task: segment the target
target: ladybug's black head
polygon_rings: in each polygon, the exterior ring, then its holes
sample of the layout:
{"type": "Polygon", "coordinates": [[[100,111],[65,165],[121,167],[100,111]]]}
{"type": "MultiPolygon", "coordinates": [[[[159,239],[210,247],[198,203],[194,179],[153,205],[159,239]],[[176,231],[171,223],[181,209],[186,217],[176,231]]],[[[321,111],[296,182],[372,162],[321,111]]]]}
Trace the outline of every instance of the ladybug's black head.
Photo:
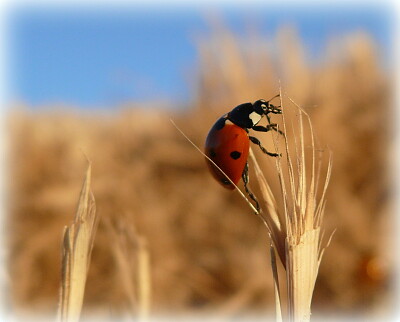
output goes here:
{"type": "Polygon", "coordinates": [[[282,114],[282,109],[281,111],[280,106],[276,106],[270,103],[270,101],[266,101],[263,99],[259,99],[261,100],[258,100],[253,103],[253,107],[254,109],[257,113],[262,115],[262,114],[266,115],[270,113],[275,114],[282,114]]]}
{"type": "Polygon", "coordinates": [[[226,118],[236,125],[243,128],[252,128],[259,123],[263,116],[270,113],[277,114],[281,114],[282,112],[280,108],[271,104],[267,101],[261,99],[251,103],[246,103],[236,106],[233,110],[228,113],[226,118]]]}

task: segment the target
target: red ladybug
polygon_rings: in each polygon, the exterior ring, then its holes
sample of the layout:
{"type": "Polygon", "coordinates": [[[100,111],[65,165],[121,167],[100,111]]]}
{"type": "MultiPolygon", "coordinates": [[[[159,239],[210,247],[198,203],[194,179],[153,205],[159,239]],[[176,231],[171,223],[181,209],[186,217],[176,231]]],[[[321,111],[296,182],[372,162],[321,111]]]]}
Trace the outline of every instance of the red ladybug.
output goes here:
{"type": "MultiPolygon", "coordinates": [[[[278,156],[278,154],[269,152],[263,147],[257,138],[249,135],[249,129],[261,132],[266,132],[273,130],[283,134],[282,132],[277,129],[277,124],[271,123],[270,118],[268,114],[282,114],[281,109],[262,99],[250,103],[245,103],[237,106],[233,110],[219,118],[209,132],[205,144],[205,153],[232,181],[236,185],[242,177],[245,189],[251,199],[255,201],[257,210],[259,212],[259,206],[257,200],[249,190],[247,186],[249,180],[248,173],[248,165],[247,160],[249,152],[249,141],[259,146],[262,151],[267,154],[274,157],[278,156]],[[269,124],[266,126],[257,125],[264,116],[266,116],[269,124]]],[[[210,170],[216,180],[222,184],[225,188],[233,190],[234,186],[219,169],[214,166],[207,158],[206,160],[210,170]]]]}

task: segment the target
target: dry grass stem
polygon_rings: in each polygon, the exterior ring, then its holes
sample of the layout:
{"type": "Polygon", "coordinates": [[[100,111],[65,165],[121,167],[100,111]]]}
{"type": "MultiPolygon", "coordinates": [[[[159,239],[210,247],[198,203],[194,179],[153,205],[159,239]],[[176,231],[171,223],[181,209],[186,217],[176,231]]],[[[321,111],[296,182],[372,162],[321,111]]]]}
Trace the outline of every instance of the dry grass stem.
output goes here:
{"type": "MultiPolygon", "coordinates": [[[[323,207],[318,207],[317,204],[321,205],[325,203],[325,194],[329,180],[332,165],[330,157],[328,162],[326,180],[318,203],[316,193],[318,185],[315,163],[316,161],[314,135],[310,118],[296,103],[295,105],[298,109],[297,119],[298,123],[297,135],[300,139],[295,142],[295,166],[292,158],[288,140],[286,140],[286,158],[288,171],[284,174],[283,166],[281,160],[277,159],[277,168],[281,183],[285,206],[285,215],[287,224],[286,239],[286,272],[288,292],[288,312],[290,321],[309,321],[311,313],[311,301],[320,262],[320,235],[322,220],[322,213],[323,207]],[[305,151],[305,137],[303,119],[303,115],[307,116],[311,146],[311,160],[307,159],[305,151]],[[285,191],[285,175],[289,178],[290,192],[285,191]],[[309,183],[307,176],[310,171],[309,183]]],[[[285,119],[283,123],[286,132],[285,119]]]]}
{"type": "MultiPolygon", "coordinates": [[[[330,154],[325,178],[320,196],[317,196],[322,161],[318,158],[318,166],[316,166],[316,150],[312,125],[309,115],[289,98],[291,102],[295,107],[295,120],[290,122],[292,127],[287,126],[288,122],[284,106],[282,116],[283,130],[286,134],[284,141],[283,157],[276,158],[276,165],[283,201],[283,212],[279,209],[272,192],[252,152],[250,155],[254,164],[264,203],[263,204],[267,214],[260,214],[260,218],[266,223],[274,245],[286,270],[288,301],[288,313],[290,321],[309,321],[311,313],[311,301],[319,266],[325,247],[321,248],[321,228],[323,213],[325,206],[325,196],[331,173],[332,164],[330,154]],[[311,156],[305,148],[307,138],[311,149],[311,156]],[[303,117],[307,119],[308,132],[306,132],[303,117]],[[293,137],[293,142],[290,142],[289,137],[293,137]]],[[[280,152],[278,135],[274,135],[275,151],[280,152]]],[[[277,274],[273,273],[275,285],[278,281],[277,274]]],[[[280,299],[278,295],[275,300],[280,304],[280,299]]],[[[282,95],[281,96],[281,106],[283,106],[282,95]]],[[[277,316],[281,315],[279,310],[277,316]]]]}
{"type": "Polygon", "coordinates": [[[285,255],[284,248],[285,242],[285,229],[286,223],[279,210],[278,205],[271,189],[263,173],[251,148],[249,155],[253,162],[256,176],[262,195],[263,199],[263,203],[259,204],[262,208],[265,207],[267,211],[261,211],[259,215],[258,215],[268,229],[270,236],[277,251],[281,261],[285,267],[285,255]]]}
{"type": "Polygon", "coordinates": [[[149,316],[151,295],[150,257],[149,251],[147,245],[146,239],[137,233],[134,225],[125,216],[121,216],[121,220],[117,222],[113,222],[108,216],[105,219],[106,226],[109,233],[110,240],[114,241],[113,254],[115,258],[117,267],[121,281],[120,282],[127,298],[129,308],[133,316],[137,316],[139,321],[147,321],[149,316]]]}
{"type": "Polygon", "coordinates": [[[151,298],[151,291],[150,260],[150,256],[147,245],[146,240],[141,236],[138,241],[138,271],[137,275],[138,295],[138,315],[139,321],[147,321],[149,317],[151,298]]]}
{"type": "Polygon", "coordinates": [[[277,265],[275,251],[273,244],[271,243],[270,247],[270,251],[271,265],[274,283],[275,306],[276,318],[276,322],[281,322],[282,320],[281,299],[280,294],[280,290],[277,265]]]}
{"type": "Polygon", "coordinates": [[[62,321],[78,321],[80,316],[84,296],[85,286],[90,260],[98,218],[96,215],[96,210],[94,197],[90,189],[91,179],[91,166],[89,165],[86,173],[86,177],[80,195],[77,210],[74,221],[69,227],[65,227],[62,248],[62,273],[59,318],[62,321]]]}

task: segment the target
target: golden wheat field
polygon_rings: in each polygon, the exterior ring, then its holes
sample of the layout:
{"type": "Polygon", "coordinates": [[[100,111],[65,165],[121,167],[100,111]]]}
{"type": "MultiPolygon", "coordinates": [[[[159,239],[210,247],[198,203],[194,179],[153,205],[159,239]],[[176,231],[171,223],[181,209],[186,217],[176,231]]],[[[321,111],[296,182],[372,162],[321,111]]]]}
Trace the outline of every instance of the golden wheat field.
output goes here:
{"type": "MultiPolygon", "coordinates": [[[[144,282],[137,278],[145,273],[150,294],[148,306],[151,315],[176,314],[212,314],[222,321],[241,317],[250,313],[273,318],[275,305],[269,254],[269,237],[265,228],[237,193],[222,189],[209,174],[204,159],[171,123],[171,118],[195,144],[202,148],[209,129],[218,117],[240,103],[273,97],[282,89],[284,104],[288,96],[310,114],[320,150],[331,150],[333,157],[333,168],[327,198],[323,227],[327,236],[336,231],[322,261],[314,292],[312,308],[313,316],[335,317],[356,315],[369,320],[387,319],[393,314],[395,263],[393,192],[391,179],[394,127],[392,123],[392,75],[378,63],[378,48],[366,33],[350,34],[344,39],[331,39],[323,60],[314,66],[306,62],[307,51],[293,30],[285,29],[269,40],[259,35],[243,39],[222,28],[214,34],[198,40],[198,61],[193,76],[193,96],[190,104],[183,109],[154,108],[164,104],[156,99],[145,104],[133,103],[112,112],[86,112],[58,107],[34,112],[23,106],[14,106],[6,116],[9,152],[7,168],[7,234],[10,310],[18,317],[41,315],[57,317],[61,271],[61,246],[64,227],[72,223],[89,158],[92,169],[91,185],[99,218],[86,285],[82,315],[97,314],[110,319],[135,317],[144,308],[140,293],[144,282]]],[[[258,154],[267,175],[273,176],[272,160],[258,154]]],[[[268,147],[269,134],[261,134],[262,139],[268,147]]],[[[278,189],[276,182],[271,182],[272,189],[278,189]]]]}

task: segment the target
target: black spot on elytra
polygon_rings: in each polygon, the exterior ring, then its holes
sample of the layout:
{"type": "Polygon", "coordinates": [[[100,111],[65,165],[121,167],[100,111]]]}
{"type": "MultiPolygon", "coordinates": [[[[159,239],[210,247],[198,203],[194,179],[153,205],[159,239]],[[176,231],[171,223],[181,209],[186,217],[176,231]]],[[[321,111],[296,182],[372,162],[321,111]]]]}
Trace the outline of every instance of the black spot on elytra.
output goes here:
{"type": "Polygon", "coordinates": [[[217,130],[221,130],[225,125],[226,119],[225,117],[221,117],[216,123],[215,125],[215,129],[217,130]]]}
{"type": "Polygon", "coordinates": [[[221,184],[227,185],[231,185],[231,183],[227,178],[223,178],[219,180],[223,183],[221,184]]]}
{"type": "Polygon", "coordinates": [[[217,154],[216,153],[214,149],[210,149],[209,154],[210,157],[212,158],[216,157],[217,154]]]}
{"type": "Polygon", "coordinates": [[[241,155],[241,153],[237,151],[234,151],[230,153],[230,157],[235,160],[239,159],[241,155]]]}

